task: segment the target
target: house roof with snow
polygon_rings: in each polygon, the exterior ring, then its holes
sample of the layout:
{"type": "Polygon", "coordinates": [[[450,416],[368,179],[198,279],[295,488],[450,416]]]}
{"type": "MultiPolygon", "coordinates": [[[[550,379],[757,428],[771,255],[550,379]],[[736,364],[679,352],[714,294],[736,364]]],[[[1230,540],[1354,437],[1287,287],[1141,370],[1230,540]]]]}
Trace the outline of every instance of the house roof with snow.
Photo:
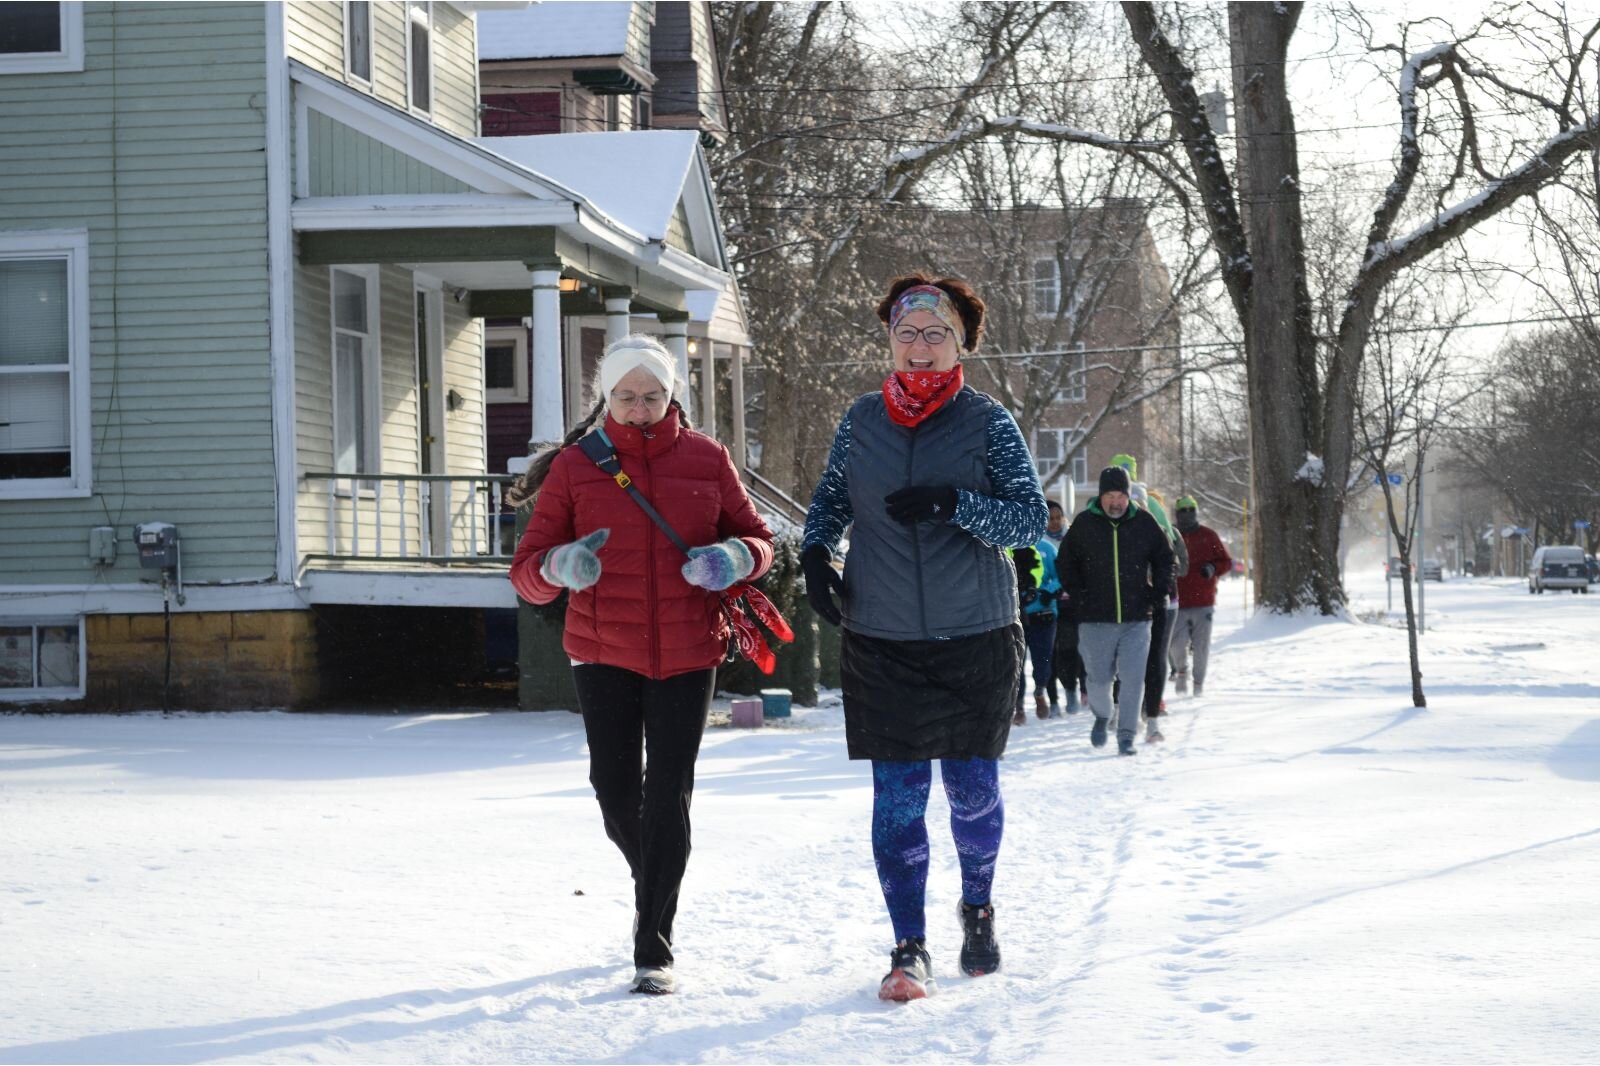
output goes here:
{"type": "Polygon", "coordinates": [[[580,190],[593,206],[613,220],[651,240],[666,240],[672,230],[675,216],[687,190],[693,192],[690,181],[701,156],[697,132],[672,130],[578,133],[476,139],[479,145],[570,189],[580,190]]]}

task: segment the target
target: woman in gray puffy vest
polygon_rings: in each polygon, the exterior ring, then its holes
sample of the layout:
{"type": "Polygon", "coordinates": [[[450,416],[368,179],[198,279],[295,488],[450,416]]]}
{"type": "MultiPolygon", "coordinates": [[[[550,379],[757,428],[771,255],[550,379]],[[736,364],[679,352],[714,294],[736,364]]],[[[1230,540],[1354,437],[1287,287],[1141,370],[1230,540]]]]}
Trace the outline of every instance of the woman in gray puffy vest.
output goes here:
{"type": "Polygon", "coordinates": [[[964,281],[916,274],[895,278],[876,311],[888,329],[893,366],[881,390],[857,399],[842,420],[808,512],[802,554],[809,601],[821,618],[842,628],[841,667],[848,750],[852,759],[872,760],[874,782],[873,849],[896,941],[879,997],[898,1001],[924,997],[931,975],[924,909],[929,847],[924,814],[936,758],[952,811],[952,829],[963,875],[961,970],[972,976],[996,971],[1000,960],[990,893],[1004,820],[997,776],[1025,652],[1018,612],[1016,576],[1008,548],[1035,544],[1049,517],[1029,451],[1012,416],[995,400],[964,385],[960,356],[975,350],[983,330],[984,303],[964,281]],[[851,541],[842,579],[831,560],[848,527],[851,541]]]}

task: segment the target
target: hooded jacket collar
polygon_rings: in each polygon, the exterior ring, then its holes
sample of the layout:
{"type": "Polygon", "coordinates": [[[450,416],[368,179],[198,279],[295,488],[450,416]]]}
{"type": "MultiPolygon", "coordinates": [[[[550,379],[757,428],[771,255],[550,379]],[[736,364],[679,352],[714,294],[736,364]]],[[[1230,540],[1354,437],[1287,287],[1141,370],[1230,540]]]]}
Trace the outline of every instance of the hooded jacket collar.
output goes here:
{"type": "Polygon", "coordinates": [[[669,407],[666,416],[656,423],[642,429],[618,422],[608,412],[605,418],[604,427],[606,433],[620,454],[654,458],[669,450],[676,442],[681,432],[677,407],[669,407]]]}

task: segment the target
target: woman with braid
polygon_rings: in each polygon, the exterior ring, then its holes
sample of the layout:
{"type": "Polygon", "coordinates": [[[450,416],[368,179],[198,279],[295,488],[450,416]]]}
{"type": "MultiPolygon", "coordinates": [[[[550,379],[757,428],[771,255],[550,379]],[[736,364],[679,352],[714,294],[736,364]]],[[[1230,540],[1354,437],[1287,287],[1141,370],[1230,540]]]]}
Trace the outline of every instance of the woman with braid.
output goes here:
{"type": "Polygon", "coordinates": [[[607,835],[621,851],[633,878],[635,907],[633,992],[660,994],[674,991],[672,927],[690,846],[689,813],[696,759],[714,688],[715,669],[726,653],[729,632],[720,607],[720,591],[763,574],[773,562],[772,534],[751,504],[725,446],[691,429],[676,399],[675,362],[665,348],[649,336],[631,335],[609,344],[597,370],[599,401],[557,448],[539,455],[509,498],[517,506],[533,501],[533,512],[513,559],[510,578],[522,599],[540,605],[568,593],[563,644],[570,659],[591,758],[591,776],[607,835]],[[632,483],[692,548],[687,560],[625,489],[574,444],[590,432],[605,434],[632,483]]]}
{"type": "Polygon", "coordinates": [[[841,666],[847,745],[851,759],[871,760],[874,788],[872,835],[874,858],[896,941],[879,996],[900,1002],[926,996],[932,974],[924,908],[930,852],[925,817],[934,760],[938,759],[962,873],[960,966],[971,977],[994,972],[1000,965],[991,890],[1004,821],[997,762],[1005,747],[1025,654],[1010,547],[1032,546],[1044,533],[1048,514],[1030,453],[1013,418],[997,401],[964,385],[960,354],[975,351],[983,331],[984,303],[965,281],[914,274],[894,279],[876,312],[886,326],[893,367],[881,390],[857,399],[842,420],[808,512],[802,551],[808,598],[819,616],[842,628],[841,666]],[[851,540],[842,580],[830,561],[848,526],[851,540]]]}

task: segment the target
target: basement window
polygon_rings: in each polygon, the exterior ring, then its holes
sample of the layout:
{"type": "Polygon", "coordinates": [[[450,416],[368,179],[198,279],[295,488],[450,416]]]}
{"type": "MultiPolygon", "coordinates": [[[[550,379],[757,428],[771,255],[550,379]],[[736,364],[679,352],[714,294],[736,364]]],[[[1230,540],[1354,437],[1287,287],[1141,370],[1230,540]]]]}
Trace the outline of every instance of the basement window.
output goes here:
{"type": "Polygon", "coordinates": [[[81,698],[85,692],[82,618],[26,619],[0,619],[0,701],[18,701],[26,699],[64,699],[81,698]]]}

